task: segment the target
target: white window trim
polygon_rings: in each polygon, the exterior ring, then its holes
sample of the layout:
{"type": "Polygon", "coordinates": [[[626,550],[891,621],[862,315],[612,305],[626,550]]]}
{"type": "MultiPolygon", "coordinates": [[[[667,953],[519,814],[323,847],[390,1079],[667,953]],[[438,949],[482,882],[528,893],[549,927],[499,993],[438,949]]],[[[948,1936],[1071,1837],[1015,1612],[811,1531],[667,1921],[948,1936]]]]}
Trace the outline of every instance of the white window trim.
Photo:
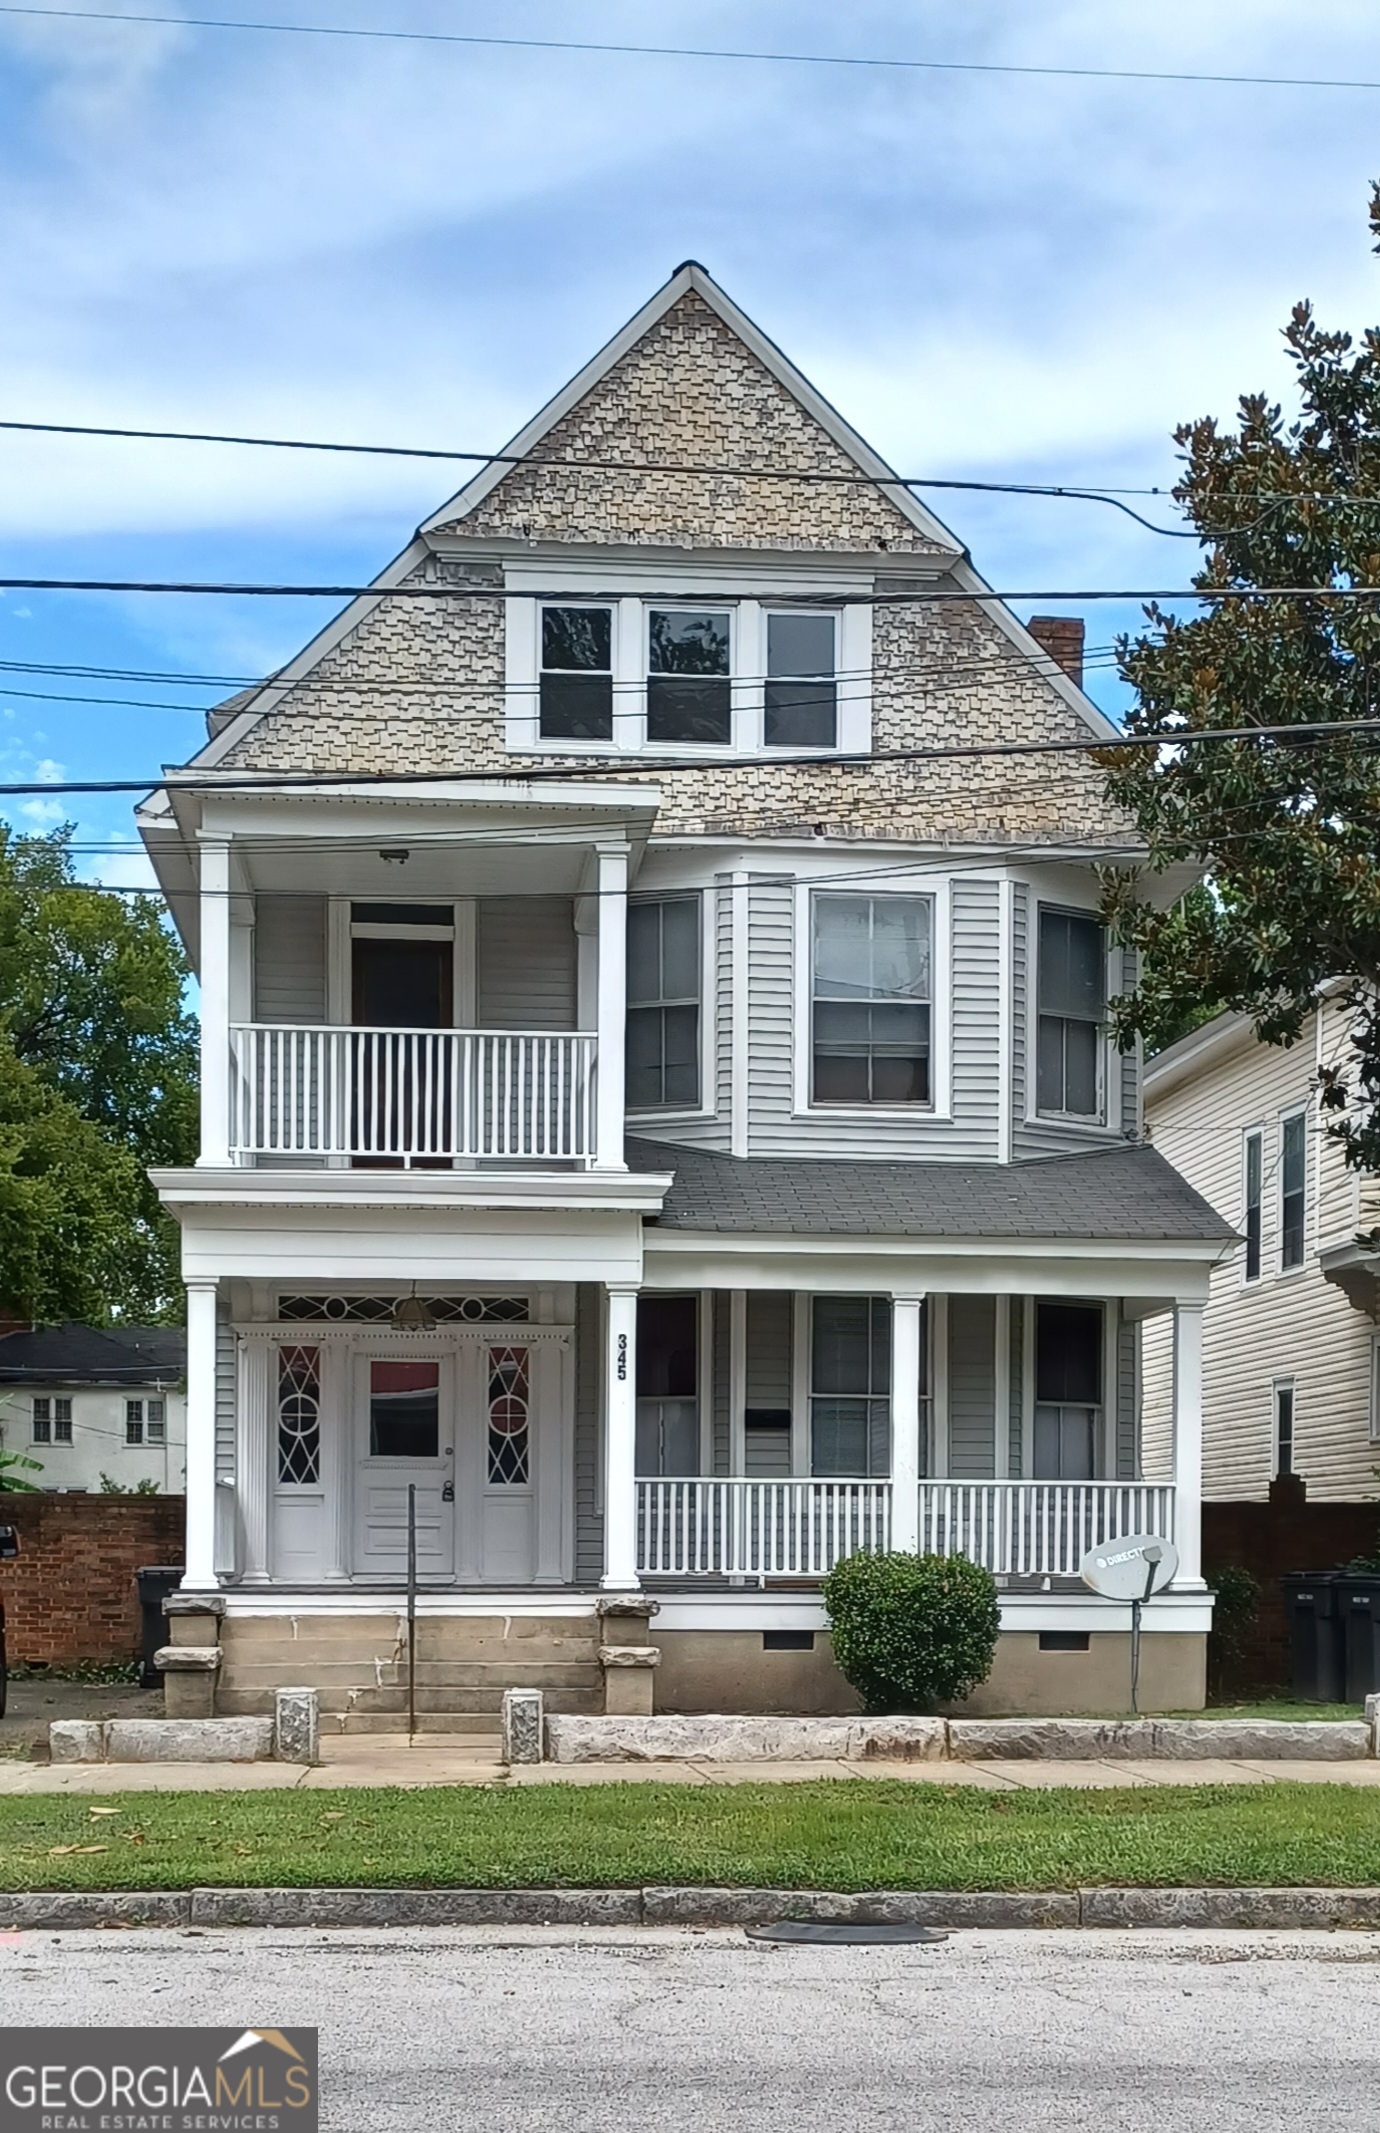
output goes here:
{"type": "MultiPolygon", "coordinates": [[[[626,1115],[630,1122],[647,1126],[711,1120],[717,1116],[715,1098],[716,1036],[716,969],[713,927],[717,920],[717,911],[702,887],[670,888],[655,888],[628,898],[628,904],[694,899],[698,908],[700,956],[700,1014],[699,1068],[701,1100],[697,1107],[673,1106],[629,1107],[626,1115]]],[[[625,1003],[625,1018],[631,1004],[625,1003]]]]}
{"type": "Polygon", "coordinates": [[[1243,1127],[1241,1135],[1240,1173],[1240,1198],[1242,1235],[1239,1286],[1255,1290],[1266,1278],[1266,1226],[1265,1219],[1267,1203],[1266,1127],[1262,1121],[1243,1127]],[[1247,1248],[1245,1232],[1247,1205],[1247,1181],[1248,1145],[1252,1138],[1258,1138],[1260,1145],[1260,1271],[1254,1277],[1247,1273],[1247,1248]]]}
{"type": "Polygon", "coordinates": [[[1074,1135],[1100,1134],[1113,1138],[1121,1138],[1122,1062],[1109,1034],[1104,1034],[1098,1048],[1098,1113],[1085,1115],[1041,1111],[1038,1102],[1039,949],[1041,915],[1047,911],[1092,919],[1102,926],[1106,939],[1106,998],[1109,1003],[1120,989],[1117,962],[1121,951],[1112,940],[1100,910],[1054,897],[1042,897],[1037,892],[1033,900],[1033,922],[1028,924],[1025,1033],[1026,1073],[1025,1124],[1045,1130],[1074,1135]]]}
{"type": "Polygon", "coordinates": [[[1290,1466],[1287,1473],[1296,1477],[1299,1473],[1298,1450],[1298,1433],[1299,1407],[1296,1379],[1290,1374],[1272,1378],[1270,1393],[1270,1428],[1269,1471],[1271,1479],[1278,1478],[1284,1471],[1279,1464],[1279,1394],[1287,1390],[1291,1398],[1290,1466]]]}
{"type": "Polygon", "coordinates": [[[1308,1271],[1310,1255],[1310,1234],[1315,1204],[1309,1172],[1309,1104],[1294,1102],[1278,1110],[1276,1121],[1276,1158],[1271,1198],[1275,1220],[1275,1238],[1272,1252],[1273,1278],[1278,1281],[1295,1281],[1308,1271]],[[1284,1240],[1284,1134],[1286,1123],[1299,1118],[1303,1124],[1303,1193],[1304,1197],[1303,1256],[1297,1265],[1285,1267],[1283,1260],[1284,1240]]]}
{"type": "Polygon", "coordinates": [[[842,874],[836,884],[824,879],[796,883],[793,958],[794,1019],[795,1023],[793,1116],[798,1119],[834,1119],[948,1123],[952,1117],[951,1006],[952,916],[951,884],[946,876],[918,887],[914,879],[875,877],[858,892],[842,874]],[[929,1103],[906,1105],[853,1105],[819,1104],[812,1101],[813,899],[815,894],[905,895],[929,900],[932,919],[930,1029],[931,1095],[929,1103]]]}
{"type": "Polygon", "coordinates": [[[730,665],[731,739],[727,744],[660,742],[647,740],[648,615],[672,603],[671,595],[617,594],[601,600],[583,591],[553,598],[515,597],[505,601],[505,744],[510,753],[596,756],[638,755],[703,760],[705,764],[744,759],[768,762],[808,754],[823,760],[870,753],[872,742],[872,692],[873,611],[871,604],[822,596],[802,611],[836,615],[837,727],[835,745],[816,749],[767,747],[764,740],[766,614],[785,604],[784,597],[722,590],[706,591],[699,586],[674,594],[674,602],[728,613],[730,620],[730,665]],[[602,607],[612,609],[613,739],[605,741],[542,737],[540,730],[540,611],[543,606],[602,607]]]}

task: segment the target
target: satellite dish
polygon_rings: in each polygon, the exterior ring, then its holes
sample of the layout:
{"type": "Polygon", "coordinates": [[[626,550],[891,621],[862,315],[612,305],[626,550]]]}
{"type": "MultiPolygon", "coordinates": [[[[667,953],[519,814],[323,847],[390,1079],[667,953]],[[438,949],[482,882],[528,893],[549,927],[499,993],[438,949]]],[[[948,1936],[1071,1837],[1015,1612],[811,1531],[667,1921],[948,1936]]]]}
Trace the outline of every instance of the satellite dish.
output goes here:
{"type": "Polygon", "coordinates": [[[1092,1590],[1107,1598],[1124,1602],[1143,1601],[1170,1584],[1179,1566],[1178,1552],[1169,1540],[1153,1535],[1141,1534],[1116,1537],[1087,1551],[1080,1564],[1080,1576],[1092,1590]]]}

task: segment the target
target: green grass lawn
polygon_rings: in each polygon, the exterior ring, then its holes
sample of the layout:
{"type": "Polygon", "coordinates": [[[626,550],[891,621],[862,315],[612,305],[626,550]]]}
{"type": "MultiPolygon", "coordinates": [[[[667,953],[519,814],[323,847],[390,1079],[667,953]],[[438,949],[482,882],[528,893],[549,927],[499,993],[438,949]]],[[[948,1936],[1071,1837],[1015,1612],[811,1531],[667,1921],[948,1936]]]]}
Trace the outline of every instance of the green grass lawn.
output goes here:
{"type": "Polygon", "coordinates": [[[1053,1889],[1096,1884],[1350,1885],[1380,1883],[1380,1792],[1325,1784],[992,1794],[937,1783],[837,1780],[786,1785],[537,1787],[90,1796],[40,1795],[0,1799],[0,1889],[174,1889],[197,1885],[608,1886],[675,1883],[835,1888],[1053,1889]]]}

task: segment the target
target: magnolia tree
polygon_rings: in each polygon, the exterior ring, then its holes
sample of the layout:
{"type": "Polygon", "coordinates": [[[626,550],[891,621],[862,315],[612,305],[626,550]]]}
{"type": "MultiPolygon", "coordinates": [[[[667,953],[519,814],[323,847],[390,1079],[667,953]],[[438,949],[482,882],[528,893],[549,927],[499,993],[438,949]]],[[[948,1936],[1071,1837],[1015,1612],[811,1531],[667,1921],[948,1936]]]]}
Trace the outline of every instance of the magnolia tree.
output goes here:
{"type": "MultiPolygon", "coordinates": [[[[1193,583],[1211,595],[1185,621],[1151,606],[1143,633],[1120,646],[1122,672],[1137,693],[1127,730],[1166,744],[1106,751],[1111,790],[1146,836],[1154,868],[1192,860],[1207,868],[1207,885],[1167,912],[1151,909],[1128,878],[1108,882],[1108,910],[1122,938],[1143,953],[1143,982],[1115,1008],[1120,1039],[1161,1045],[1221,1008],[1244,1012],[1266,1043],[1297,1039],[1322,980],[1349,980],[1354,1010],[1352,1056],[1323,1074],[1322,1103],[1353,1167],[1380,1167],[1380,508],[1380,328],[1358,338],[1321,328],[1307,302],[1298,304],[1283,337],[1294,372],[1296,412],[1290,418],[1262,393],[1242,398],[1234,428],[1205,417],[1175,432],[1186,463],[1175,493],[1199,532],[1206,555],[1193,583]],[[1222,729],[1243,737],[1180,746],[1185,735],[1222,729]],[[1306,597],[1260,597],[1271,588],[1307,588],[1306,597]]],[[[1380,187],[1370,206],[1375,249],[1380,252],[1380,187]]]]}

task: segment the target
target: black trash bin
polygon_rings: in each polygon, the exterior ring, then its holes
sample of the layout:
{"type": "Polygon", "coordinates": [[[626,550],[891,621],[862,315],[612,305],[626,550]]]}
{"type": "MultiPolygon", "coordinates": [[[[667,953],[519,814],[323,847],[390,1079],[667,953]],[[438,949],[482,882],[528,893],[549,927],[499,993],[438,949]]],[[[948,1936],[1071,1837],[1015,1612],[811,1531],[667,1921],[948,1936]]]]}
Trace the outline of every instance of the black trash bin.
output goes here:
{"type": "Polygon", "coordinates": [[[154,1655],[168,1643],[167,1625],[163,1612],[163,1600],[180,1585],[184,1573],[183,1566],[144,1566],[135,1571],[141,1615],[141,1665],[140,1684],[146,1688],[157,1688],[163,1679],[153,1665],[154,1655]]]}
{"type": "Polygon", "coordinates": [[[1335,1571],[1314,1574],[1294,1573],[1281,1580],[1290,1624],[1292,1693],[1299,1701],[1342,1702],[1345,1675],[1344,1624],[1338,1604],[1338,1575],[1335,1571]]]}
{"type": "Polygon", "coordinates": [[[1380,1691],[1380,1574],[1344,1572],[1337,1579],[1337,1590],[1344,1641],[1344,1701],[1359,1705],[1369,1695],[1380,1691]]]}

